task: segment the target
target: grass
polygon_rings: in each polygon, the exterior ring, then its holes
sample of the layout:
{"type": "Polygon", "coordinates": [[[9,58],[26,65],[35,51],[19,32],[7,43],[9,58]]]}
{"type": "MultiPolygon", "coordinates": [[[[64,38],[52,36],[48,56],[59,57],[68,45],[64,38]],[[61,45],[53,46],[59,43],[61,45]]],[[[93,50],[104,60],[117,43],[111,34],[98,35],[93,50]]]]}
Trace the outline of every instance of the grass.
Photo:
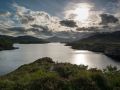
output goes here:
{"type": "Polygon", "coordinates": [[[32,63],[24,65],[20,67],[16,70],[15,71],[8,74],[0,77],[0,90],[120,90],[120,70],[116,70],[118,69],[115,67],[109,66],[105,69],[103,70],[99,70],[95,68],[88,69],[87,66],[81,65],[73,65],[69,63],[57,63],[53,62],[51,58],[45,57],[47,58],[42,58],[32,63]]]}

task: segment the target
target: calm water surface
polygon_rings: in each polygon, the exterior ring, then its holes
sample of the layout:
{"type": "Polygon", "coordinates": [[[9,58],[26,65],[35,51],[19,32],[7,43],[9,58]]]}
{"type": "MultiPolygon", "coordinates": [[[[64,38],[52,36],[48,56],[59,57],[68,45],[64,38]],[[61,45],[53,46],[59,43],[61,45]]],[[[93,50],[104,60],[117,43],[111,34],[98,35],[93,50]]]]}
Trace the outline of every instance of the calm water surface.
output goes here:
{"type": "Polygon", "coordinates": [[[64,46],[64,44],[56,43],[51,43],[47,44],[16,44],[13,46],[18,47],[20,48],[15,50],[0,51],[0,75],[2,75],[10,72],[16,69],[20,66],[24,64],[27,64],[36,60],[43,57],[50,57],[56,62],[68,62],[74,64],[80,65],[81,64],[88,65],[90,67],[96,67],[101,69],[107,67],[105,66],[109,65],[118,66],[116,67],[120,68],[120,63],[114,61],[108,57],[100,53],[90,52],[91,51],[77,50],[70,49],[72,48],[68,46],[64,46]]]}

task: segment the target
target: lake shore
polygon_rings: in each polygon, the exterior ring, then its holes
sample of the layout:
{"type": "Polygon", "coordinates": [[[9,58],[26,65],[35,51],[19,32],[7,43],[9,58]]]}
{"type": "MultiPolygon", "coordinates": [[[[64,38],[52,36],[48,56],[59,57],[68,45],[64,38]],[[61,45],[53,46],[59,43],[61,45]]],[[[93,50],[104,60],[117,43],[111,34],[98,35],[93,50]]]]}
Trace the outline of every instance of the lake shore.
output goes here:
{"type": "Polygon", "coordinates": [[[19,49],[3,51],[0,52],[1,63],[0,64],[0,75],[3,75],[10,72],[14,70],[20,66],[25,64],[30,63],[39,58],[46,57],[50,57],[56,62],[63,63],[67,62],[73,64],[79,65],[83,64],[84,65],[88,65],[89,67],[87,68],[96,68],[103,69],[107,66],[110,65],[115,66],[119,68],[120,68],[120,63],[117,62],[113,60],[107,56],[103,54],[89,51],[85,50],[75,50],[73,49],[69,46],[65,46],[65,44],[57,43],[47,43],[45,44],[14,44],[14,47],[18,47],[19,49]]]}
{"type": "Polygon", "coordinates": [[[73,49],[82,50],[87,50],[96,52],[100,52],[112,58],[116,61],[119,61],[120,63],[120,31],[115,31],[117,32],[112,32],[96,33],[96,34],[86,38],[84,38],[80,40],[69,43],[68,43],[65,45],[72,46],[73,49]]]}
{"type": "Polygon", "coordinates": [[[100,52],[116,60],[116,61],[120,61],[120,44],[114,43],[116,44],[108,43],[101,43],[87,42],[82,42],[82,41],[78,43],[69,43],[65,45],[70,46],[74,49],[79,50],[87,50],[96,52],[100,52]]]}

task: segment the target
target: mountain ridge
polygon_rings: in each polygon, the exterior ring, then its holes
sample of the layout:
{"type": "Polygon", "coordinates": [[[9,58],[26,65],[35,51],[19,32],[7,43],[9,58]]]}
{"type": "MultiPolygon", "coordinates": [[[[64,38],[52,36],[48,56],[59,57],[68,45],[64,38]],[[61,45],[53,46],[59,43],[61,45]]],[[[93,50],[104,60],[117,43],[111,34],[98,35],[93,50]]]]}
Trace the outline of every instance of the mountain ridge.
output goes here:
{"type": "Polygon", "coordinates": [[[74,42],[68,43],[65,45],[72,46],[73,49],[88,50],[97,52],[101,52],[110,57],[118,61],[120,61],[120,31],[115,31],[117,32],[111,32],[97,33],[89,37],[79,40],[74,42]]]}

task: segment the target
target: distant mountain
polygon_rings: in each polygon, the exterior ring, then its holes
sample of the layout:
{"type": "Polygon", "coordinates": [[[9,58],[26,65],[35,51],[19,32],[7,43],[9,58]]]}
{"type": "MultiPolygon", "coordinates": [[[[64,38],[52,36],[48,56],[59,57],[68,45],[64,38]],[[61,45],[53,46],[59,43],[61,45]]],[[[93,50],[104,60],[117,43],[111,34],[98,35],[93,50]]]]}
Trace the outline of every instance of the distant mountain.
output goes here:
{"type": "Polygon", "coordinates": [[[52,42],[59,42],[66,43],[76,41],[81,39],[87,37],[91,36],[93,33],[85,32],[68,32],[62,31],[64,32],[58,32],[54,33],[54,35],[46,39],[47,41],[52,42]]]}
{"type": "Polygon", "coordinates": [[[3,50],[9,50],[14,49],[13,45],[14,43],[27,44],[33,44],[44,43],[48,43],[48,41],[38,38],[31,36],[20,36],[16,37],[4,35],[0,35],[0,51],[3,50]]]}
{"type": "Polygon", "coordinates": [[[49,42],[43,39],[38,38],[31,36],[20,36],[16,37],[4,35],[0,35],[0,40],[3,39],[9,40],[10,41],[14,43],[28,44],[31,43],[31,44],[38,43],[47,43],[49,42]]]}
{"type": "Polygon", "coordinates": [[[19,37],[14,37],[13,42],[17,43],[21,43],[23,44],[26,43],[24,44],[34,43],[32,44],[37,43],[47,43],[49,42],[42,39],[31,36],[17,36],[19,37]]]}
{"type": "Polygon", "coordinates": [[[116,31],[116,32],[97,33],[92,36],[76,41],[69,43],[66,44],[73,47],[71,48],[83,50],[88,50],[97,52],[101,52],[112,58],[117,60],[120,61],[120,31],[116,31]]]}
{"type": "Polygon", "coordinates": [[[92,36],[91,36],[87,38],[81,40],[83,41],[87,41],[98,42],[102,42],[100,43],[104,42],[104,43],[108,42],[111,43],[109,42],[114,43],[112,42],[116,43],[115,42],[117,43],[120,42],[120,31],[115,31],[117,32],[107,32],[97,33],[92,36]]]}
{"type": "MultiPolygon", "coordinates": [[[[92,34],[89,32],[84,32],[80,31],[79,33],[79,31],[77,32],[73,30],[72,29],[72,28],[69,30],[68,31],[66,27],[66,30],[62,31],[49,30],[49,28],[47,27],[35,25],[33,25],[31,26],[35,28],[24,29],[26,28],[22,27],[17,27],[9,28],[8,31],[13,32],[14,32],[14,35],[17,36],[21,36],[25,35],[23,36],[29,35],[30,32],[34,32],[34,35],[35,37],[45,39],[43,40],[47,39],[51,42],[70,42],[76,40],[78,40],[84,37],[89,36],[89,34],[92,34]],[[57,38],[55,41],[54,37],[58,37],[57,38]],[[53,36],[53,40],[52,38],[53,36]]],[[[66,25],[66,24],[71,26],[74,22],[75,25],[75,22],[73,21],[68,20],[66,21],[61,21],[62,23],[66,25]]],[[[4,35],[2,36],[5,37],[12,38],[9,36],[9,37],[4,35]]],[[[10,35],[13,35],[11,34],[13,33],[9,34],[10,35]]],[[[32,42],[33,44],[33,41],[29,41],[32,42]]],[[[75,26],[74,24],[73,26],[75,26]]],[[[33,36],[32,38],[34,38],[33,36]]],[[[19,40],[21,40],[20,38],[19,40]]],[[[37,41],[38,43],[38,40],[37,41]]]]}
{"type": "Polygon", "coordinates": [[[46,40],[50,42],[59,42],[64,43],[73,41],[73,38],[66,38],[62,37],[64,38],[60,37],[54,36],[52,37],[51,37],[47,39],[46,40]]]}

